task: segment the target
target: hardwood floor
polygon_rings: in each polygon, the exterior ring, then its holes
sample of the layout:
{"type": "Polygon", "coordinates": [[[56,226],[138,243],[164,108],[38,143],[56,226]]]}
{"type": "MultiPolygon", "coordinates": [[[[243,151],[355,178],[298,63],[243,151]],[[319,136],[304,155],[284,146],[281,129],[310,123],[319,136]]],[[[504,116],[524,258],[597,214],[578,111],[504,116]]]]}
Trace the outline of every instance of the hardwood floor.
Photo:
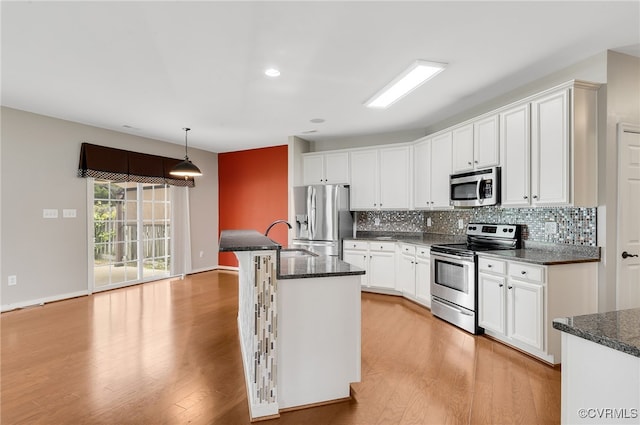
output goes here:
{"type": "MultiPolygon", "coordinates": [[[[248,411],[237,331],[237,276],[231,272],[208,272],[190,276],[183,280],[167,280],[1,314],[1,424],[249,424],[248,411]]],[[[475,337],[431,316],[428,310],[396,297],[364,293],[362,297],[362,382],[353,384],[353,400],[345,402],[287,413],[263,424],[334,424],[338,425],[409,424],[551,424],[560,423],[560,371],[484,337],[475,337]]]]}

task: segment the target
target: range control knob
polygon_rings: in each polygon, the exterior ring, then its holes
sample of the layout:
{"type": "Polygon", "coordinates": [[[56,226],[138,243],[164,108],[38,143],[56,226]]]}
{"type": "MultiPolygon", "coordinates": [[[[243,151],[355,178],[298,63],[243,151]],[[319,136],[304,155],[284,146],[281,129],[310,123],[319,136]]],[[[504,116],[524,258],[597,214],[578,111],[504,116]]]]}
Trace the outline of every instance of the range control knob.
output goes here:
{"type": "Polygon", "coordinates": [[[503,228],[503,232],[507,232],[509,230],[507,228],[503,228]]]}
{"type": "Polygon", "coordinates": [[[510,233],[514,232],[514,230],[515,229],[511,228],[509,230],[510,233]]]}

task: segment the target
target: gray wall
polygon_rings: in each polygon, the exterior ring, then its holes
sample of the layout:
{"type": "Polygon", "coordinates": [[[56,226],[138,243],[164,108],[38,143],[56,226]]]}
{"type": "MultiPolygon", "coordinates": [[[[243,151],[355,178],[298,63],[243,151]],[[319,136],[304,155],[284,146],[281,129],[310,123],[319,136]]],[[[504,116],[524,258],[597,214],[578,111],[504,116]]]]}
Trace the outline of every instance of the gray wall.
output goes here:
{"type": "Polygon", "coordinates": [[[640,125],[640,58],[610,51],[607,56],[607,85],[603,100],[606,104],[606,121],[601,127],[599,149],[599,207],[600,213],[599,220],[599,243],[602,247],[602,260],[599,270],[600,291],[599,296],[599,311],[613,311],[616,307],[616,287],[617,275],[616,271],[617,255],[617,175],[618,169],[617,146],[617,129],[618,123],[628,123],[640,125]]]}
{"type": "MultiPolygon", "coordinates": [[[[86,142],[134,151],[178,158],[184,157],[183,146],[135,136],[7,108],[2,108],[1,151],[1,226],[2,230],[0,300],[3,309],[87,293],[88,277],[87,179],[76,177],[81,142],[86,142]],[[60,219],[42,219],[42,208],[59,209],[60,219]],[[77,218],[71,219],[61,217],[62,209],[77,209],[77,218]],[[8,275],[17,275],[17,286],[7,286],[8,275]]],[[[205,270],[217,267],[218,199],[217,154],[200,150],[189,149],[190,159],[200,167],[204,175],[196,180],[196,187],[190,190],[192,270],[205,270]]]]}

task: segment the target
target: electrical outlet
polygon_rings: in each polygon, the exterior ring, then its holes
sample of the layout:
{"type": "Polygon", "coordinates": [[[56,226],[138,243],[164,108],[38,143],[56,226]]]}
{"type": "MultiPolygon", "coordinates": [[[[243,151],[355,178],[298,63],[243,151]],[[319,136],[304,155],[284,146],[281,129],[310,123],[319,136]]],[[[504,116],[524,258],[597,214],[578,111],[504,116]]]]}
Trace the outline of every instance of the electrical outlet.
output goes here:
{"type": "Polygon", "coordinates": [[[204,257],[204,251],[201,250],[199,253],[199,257],[202,258],[204,257]]]}
{"type": "Polygon", "coordinates": [[[380,219],[377,217],[375,217],[374,221],[374,225],[377,226],[381,225],[380,224],[380,219]]]}
{"type": "Polygon", "coordinates": [[[459,219],[458,222],[458,229],[464,229],[464,223],[463,219],[459,219]]]}
{"type": "Polygon", "coordinates": [[[56,209],[43,209],[43,218],[49,218],[54,219],[58,218],[58,210],[56,209]]]}
{"type": "Polygon", "coordinates": [[[545,234],[547,235],[551,235],[556,234],[558,230],[558,226],[556,222],[545,222],[545,234]]]}
{"type": "Polygon", "coordinates": [[[12,286],[17,285],[17,276],[15,275],[11,275],[9,276],[8,277],[8,286],[12,286]]]}
{"type": "Polygon", "coordinates": [[[430,227],[432,226],[432,222],[431,217],[427,217],[427,226],[430,227]]]}

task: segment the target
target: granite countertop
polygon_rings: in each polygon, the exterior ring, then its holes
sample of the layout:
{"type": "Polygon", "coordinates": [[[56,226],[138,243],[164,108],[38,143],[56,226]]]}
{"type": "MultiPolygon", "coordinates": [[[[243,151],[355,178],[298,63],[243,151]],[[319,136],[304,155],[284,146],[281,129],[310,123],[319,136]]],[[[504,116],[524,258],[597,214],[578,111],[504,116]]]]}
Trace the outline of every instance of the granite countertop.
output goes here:
{"type": "Polygon", "coordinates": [[[428,233],[400,232],[398,233],[388,232],[358,232],[355,237],[344,239],[347,240],[382,241],[403,242],[419,245],[429,246],[437,244],[441,244],[462,243],[466,241],[466,236],[428,233]]]}
{"type": "Polygon", "coordinates": [[[276,250],[279,259],[276,272],[278,279],[289,279],[342,276],[351,275],[364,275],[366,271],[343,261],[336,257],[324,256],[304,256],[280,258],[282,246],[254,230],[223,230],[220,237],[219,252],[249,251],[276,250]]]}
{"type": "Polygon", "coordinates": [[[254,230],[222,230],[219,243],[219,251],[222,252],[245,251],[268,250],[276,250],[281,248],[281,245],[260,233],[254,230]]]}
{"type": "Polygon", "coordinates": [[[280,258],[278,274],[278,279],[290,279],[311,278],[341,276],[354,275],[365,275],[365,270],[345,262],[334,256],[306,256],[300,257],[280,258]]]}
{"type": "Polygon", "coordinates": [[[543,265],[558,265],[575,263],[596,262],[600,262],[600,247],[546,243],[525,241],[523,249],[509,250],[483,251],[479,255],[509,260],[514,260],[529,263],[543,265]]]}
{"type": "MultiPolygon", "coordinates": [[[[524,241],[523,249],[509,250],[484,251],[478,254],[506,260],[511,260],[542,265],[556,265],[600,261],[600,247],[548,243],[544,242],[524,241]]],[[[428,246],[439,244],[464,243],[467,236],[424,233],[413,233],[407,232],[403,233],[381,232],[358,232],[355,238],[344,239],[349,240],[382,241],[403,242],[428,246]]]]}
{"type": "Polygon", "coordinates": [[[636,357],[640,357],[640,307],[635,309],[623,310],[555,319],[553,322],[553,327],[559,330],[608,347],[631,355],[636,357]]]}

